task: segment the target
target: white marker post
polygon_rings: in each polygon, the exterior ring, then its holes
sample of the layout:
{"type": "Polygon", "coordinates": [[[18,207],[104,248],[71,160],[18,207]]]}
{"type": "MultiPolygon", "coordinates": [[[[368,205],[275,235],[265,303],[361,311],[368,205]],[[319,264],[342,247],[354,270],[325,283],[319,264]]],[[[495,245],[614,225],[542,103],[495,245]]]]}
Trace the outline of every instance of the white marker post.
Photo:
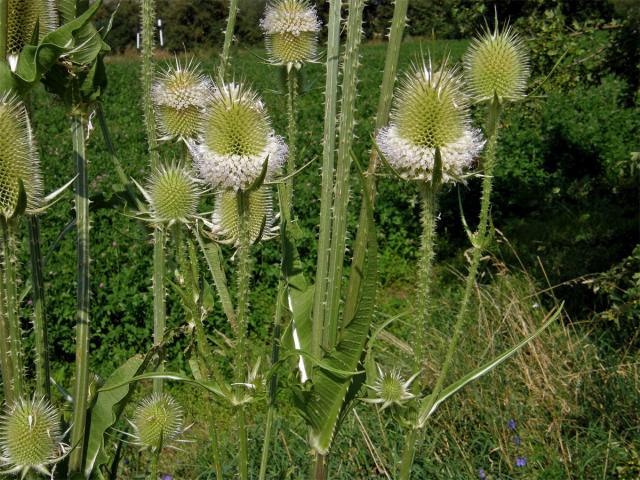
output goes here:
{"type": "Polygon", "coordinates": [[[162,26],[162,20],[159,18],[157,22],[159,33],[160,46],[163,47],[164,45],[163,33],[162,26]]]}

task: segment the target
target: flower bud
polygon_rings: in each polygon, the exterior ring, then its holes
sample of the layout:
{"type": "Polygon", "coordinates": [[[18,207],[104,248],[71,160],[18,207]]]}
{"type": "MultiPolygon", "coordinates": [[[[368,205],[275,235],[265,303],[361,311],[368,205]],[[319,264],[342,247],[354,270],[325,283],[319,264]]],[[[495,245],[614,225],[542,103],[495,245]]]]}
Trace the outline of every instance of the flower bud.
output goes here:
{"type": "Polygon", "coordinates": [[[21,400],[14,403],[0,420],[0,445],[2,449],[2,462],[11,470],[3,473],[20,473],[23,477],[31,470],[50,476],[47,467],[59,461],[64,455],[65,446],[61,443],[60,420],[57,410],[44,399],[21,400]]]}
{"type": "Polygon", "coordinates": [[[184,66],[176,59],[176,65],[168,68],[161,73],[155,82],[152,89],[152,96],[155,108],[159,129],[164,136],[170,138],[180,138],[184,139],[196,137],[202,125],[203,112],[211,96],[212,83],[209,78],[200,73],[197,65],[189,62],[184,66]]]}
{"type": "Polygon", "coordinates": [[[377,143],[390,164],[405,179],[430,181],[435,162],[435,152],[438,148],[441,152],[443,175],[443,181],[454,181],[471,163],[483,145],[478,131],[469,127],[468,101],[462,90],[462,82],[456,70],[444,66],[435,71],[430,64],[414,65],[401,84],[396,96],[389,126],[381,130],[377,137],[377,143]]]}
{"type": "Polygon", "coordinates": [[[496,22],[496,27],[492,33],[487,27],[482,35],[474,39],[464,57],[465,72],[471,94],[477,101],[490,101],[496,96],[501,101],[506,100],[515,101],[525,96],[526,84],[529,74],[529,59],[523,43],[518,35],[508,26],[500,32],[496,22]]]}
{"type": "Polygon", "coordinates": [[[183,426],[183,414],[181,406],[177,403],[173,397],[165,393],[155,393],[145,398],[138,404],[131,422],[134,429],[134,437],[138,445],[152,449],[156,449],[169,444],[173,441],[184,431],[183,426]]]}
{"type": "Polygon", "coordinates": [[[18,205],[20,194],[20,182],[22,182],[27,199],[27,208],[37,208],[42,198],[42,183],[38,156],[27,112],[22,102],[14,95],[7,93],[0,97],[0,214],[7,218],[12,217],[18,205]]]}
{"type": "Polygon", "coordinates": [[[316,9],[305,0],[277,0],[267,5],[264,18],[259,22],[265,34],[266,49],[274,64],[296,65],[315,60],[319,33],[321,27],[321,23],[317,16],[316,9]]]}
{"type": "Polygon", "coordinates": [[[215,188],[219,187],[237,190],[246,189],[254,183],[261,175],[265,161],[267,161],[267,180],[281,167],[288,150],[281,137],[275,135],[262,102],[252,90],[239,84],[231,83],[215,87],[204,117],[203,129],[197,142],[189,141],[188,145],[201,178],[215,188]]]}

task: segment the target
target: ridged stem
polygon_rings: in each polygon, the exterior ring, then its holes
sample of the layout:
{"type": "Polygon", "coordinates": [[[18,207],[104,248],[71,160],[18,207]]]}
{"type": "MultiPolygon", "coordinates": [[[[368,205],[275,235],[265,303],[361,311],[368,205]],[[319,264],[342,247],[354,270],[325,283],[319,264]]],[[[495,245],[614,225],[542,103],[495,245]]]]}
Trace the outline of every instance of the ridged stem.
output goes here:
{"type": "Polygon", "coordinates": [[[9,0],[0,0],[0,61],[5,61],[7,54],[7,46],[8,24],[8,4],[9,0]]]}
{"type": "Polygon", "coordinates": [[[212,442],[213,455],[215,474],[216,472],[216,480],[223,480],[222,468],[220,454],[219,444],[218,439],[218,435],[215,427],[211,421],[210,426],[210,431],[212,442]]]}
{"type": "Polygon", "coordinates": [[[218,72],[218,76],[223,83],[226,77],[230,58],[230,49],[233,38],[236,20],[238,0],[231,0],[229,4],[229,9],[224,39],[223,50],[221,56],[221,61],[218,72]]]}
{"type": "Polygon", "coordinates": [[[285,221],[290,222],[293,218],[293,177],[291,176],[294,172],[296,167],[297,153],[297,124],[296,117],[297,85],[297,72],[294,68],[290,68],[287,73],[288,94],[287,99],[288,129],[288,145],[287,170],[286,174],[288,178],[285,182],[287,196],[285,205],[280,205],[286,209],[281,211],[281,215],[286,216],[285,221]]]}
{"type": "Polygon", "coordinates": [[[328,477],[327,458],[326,456],[316,452],[315,457],[312,473],[312,480],[326,480],[328,477]]]}
{"type": "Polygon", "coordinates": [[[158,473],[161,453],[162,451],[162,440],[156,451],[152,452],[151,473],[150,480],[158,480],[158,473]]]}
{"type": "Polygon", "coordinates": [[[0,366],[2,373],[4,399],[7,404],[12,404],[15,399],[13,388],[14,368],[11,353],[11,346],[9,332],[9,327],[6,312],[4,272],[0,272],[0,366]]]}
{"type": "MultiPolygon", "coordinates": [[[[238,268],[237,318],[239,334],[236,340],[236,352],[238,358],[236,364],[236,382],[243,382],[248,363],[248,357],[246,349],[246,340],[248,328],[248,302],[251,272],[249,219],[248,202],[248,192],[241,191],[236,194],[239,218],[239,246],[236,254],[238,258],[238,268]]],[[[248,480],[248,466],[247,435],[245,423],[245,408],[241,405],[237,413],[238,431],[240,444],[239,457],[239,472],[241,480],[248,480]]]]}
{"type": "Polygon", "coordinates": [[[401,461],[401,467],[398,479],[401,480],[408,480],[415,455],[418,432],[416,428],[410,428],[404,442],[404,449],[401,461]]]}
{"type": "Polygon", "coordinates": [[[14,399],[20,398],[22,394],[24,371],[23,373],[22,354],[22,335],[20,323],[16,285],[16,278],[15,263],[17,259],[16,255],[15,220],[1,218],[2,228],[3,251],[4,261],[4,293],[6,304],[6,316],[8,325],[9,341],[9,353],[11,361],[13,381],[10,385],[14,399]]]}
{"type": "Polygon", "coordinates": [[[38,397],[43,397],[49,400],[51,396],[48,346],[48,336],[47,323],[45,313],[45,306],[44,283],[42,269],[42,260],[40,234],[40,225],[38,216],[28,216],[29,243],[30,247],[31,275],[33,290],[34,322],[35,356],[36,384],[36,393],[38,397]]]}
{"type": "MultiPolygon", "coordinates": [[[[166,323],[165,274],[165,232],[163,228],[158,226],[154,228],[153,237],[154,244],[153,257],[153,277],[152,281],[153,293],[153,314],[154,324],[153,333],[154,347],[160,348],[164,340],[164,334],[166,323]]],[[[153,393],[161,393],[163,390],[163,379],[157,378],[153,380],[153,393]]],[[[157,351],[160,359],[156,372],[163,372],[163,352],[157,351]]]]}
{"type": "Polygon", "coordinates": [[[150,157],[150,161],[152,168],[157,167],[159,160],[155,118],[151,93],[154,76],[153,51],[154,47],[154,36],[156,20],[156,15],[155,0],[142,0],[142,8],[141,12],[142,22],[142,67],[141,72],[143,93],[142,91],[142,100],[147,138],[150,157]]]}
{"type": "MultiPolygon", "coordinates": [[[[388,123],[393,96],[393,90],[397,75],[399,54],[404,31],[409,0],[396,0],[390,31],[380,96],[377,110],[374,135],[388,123]]],[[[376,187],[376,172],[379,160],[377,150],[372,147],[366,175],[367,188],[370,193],[372,207],[375,207],[376,187]]],[[[357,234],[354,245],[366,245],[365,239],[368,234],[367,209],[363,202],[360,210],[357,234]]],[[[364,264],[366,249],[354,248],[351,271],[362,271],[364,264]]],[[[361,275],[351,275],[347,292],[347,298],[356,295],[360,288],[361,275]]],[[[346,305],[344,318],[354,318],[355,311],[346,309],[351,305],[354,310],[358,302],[351,302],[346,305]]]]}
{"type": "MultiPolygon", "coordinates": [[[[75,105],[72,112],[71,127],[73,150],[77,176],[75,198],[77,241],[77,301],[76,324],[76,379],[74,391],[74,407],[72,425],[71,445],[73,449],[70,454],[69,471],[74,474],[83,472],[84,454],[84,440],[88,402],[89,330],[89,300],[90,296],[89,279],[89,205],[88,182],[88,167],[86,156],[85,134],[87,125],[87,115],[83,105],[75,105]]],[[[74,99],[79,85],[74,85],[74,99]]]]}
{"type": "Polygon", "coordinates": [[[333,186],[335,161],[336,123],[340,38],[341,10],[341,0],[330,0],[328,27],[325,97],[322,175],[321,188],[320,223],[317,254],[316,279],[314,297],[312,329],[311,354],[316,358],[320,358],[326,305],[326,293],[328,285],[328,273],[331,235],[331,212],[333,200],[333,186]]]}
{"type": "MultiPolygon", "coordinates": [[[[454,326],[453,333],[450,340],[442,367],[432,392],[424,406],[420,406],[420,412],[418,423],[414,428],[423,428],[432,413],[433,408],[444,386],[444,382],[452,364],[464,326],[479,267],[481,257],[489,238],[489,213],[493,179],[493,172],[496,160],[495,153],[501,106],[496,97],[490,105],[486,129],[487,143],[483,161],[483,184],[481,198],[481,205],[478,226],[474,238],[470,264],[465,283],[465,288],[454,326]]],[[[413,454],[408,465],[402,465],[402,470],[407,472],[405,477],[401,476],[400,480],[408,479],[413,461],[413,454]]],[[[408,460],[408,456],[404,454],[403,458],[408,460]]]]}
{"type": "Polygon", "coordinates": [[[339,316],[346,240],[347,210],[349,198],[349,185],[351,161],[351,150],[353,141],[355,121],[354,115],[355,107],[357,76],[357,70],[359,66],[359,48],[361,43],[364,0],[349,0],[349,13],[347,21],[347,36],[343,62],[344,66],[341,107],[339,129],[339,141],[335,181],[329,265],[329,284],[327,290],[327,314],[325,318],[325,324],[323,340],[323,347],[327,352],[334,347],[338,336],[338,320],[339,316]]]}

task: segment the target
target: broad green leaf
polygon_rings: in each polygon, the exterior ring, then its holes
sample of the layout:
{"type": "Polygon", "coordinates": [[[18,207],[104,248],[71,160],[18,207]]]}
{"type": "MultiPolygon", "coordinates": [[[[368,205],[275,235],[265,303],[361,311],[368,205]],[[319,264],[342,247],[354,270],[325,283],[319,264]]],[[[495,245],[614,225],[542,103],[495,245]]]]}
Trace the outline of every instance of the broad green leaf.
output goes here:
{"type": "Polygon", "coordinates": [[[464,376],[457,381],[442,390],[437,400],[430,409],[428,408],[431,401],[431,396],[424,397],[421,401],[421,407],[418,424],[421,428],[430,416],[432,415],[441,403],[472,381],[481,377],[509,358],[518,351],[537,337],[556,320],[561,314],[564,302],[553,311],[549,313],[550,317],[541,327],[532,334],[513,347],[492,360],[464,376]]]}
{"type": "Polygon", "coordinates": [[[99,390],[95,403],[91,409],[89,429],[89,437],[87,445],[85,474],[88,479],[94,469],[109,462],[109,458],[105,450],[105,437],[108,430],[115,424],[128,401],[128,397],[133,390],[133,385],[127,382],[144,371],[151,357],[149,354],[146,359],[141,355],[136,355],[128,360],[113,373],[102,386],[108,390],[99,390]],[[118,384],[122,385],[112,389],[107,389],[118,384]]]}
{"type": "MultiPolygon", "coordinates": [[[[370,192],[363,181],[364,188],[363,199],[367,214],[364,218],[366,223],[358,227],[366,229],[367,236],[360,236],[362,242],[355,244],[354,249],[364,249],[364,259],[362,271],[352,270],[352,275],[357,275],[360,280],[356,298],[348,298],[346,302],[358,302],[353,314],[348,314],[351,310],[346,308],[342,323],[343,327],[335,350],[324,357],[323,362],[333,369],[354,372],[362,364],[374,310],[377,278],[377,248],[376,233],[370,199],[370,192]]],[[[339,376],[317,365],[313,373],[313,383],[310,390],[297,392],[295,400],[310,428],[309,440],[311,445],[318,453],[326,454],[329,450],[337,429],[350,402],[357,394],[364,380],[364,371],[349,377],[339,376]]]]}

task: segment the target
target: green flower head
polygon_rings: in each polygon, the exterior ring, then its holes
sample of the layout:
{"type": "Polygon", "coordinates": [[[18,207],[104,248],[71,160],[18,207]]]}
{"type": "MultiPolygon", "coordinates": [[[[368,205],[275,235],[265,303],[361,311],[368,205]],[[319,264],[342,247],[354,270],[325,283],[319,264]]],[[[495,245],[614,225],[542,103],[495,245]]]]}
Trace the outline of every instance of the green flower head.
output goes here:
{"type": "Polygon", "coordinates": [[[273,64],[295,65],[299,66],[306,62],[315,61],[318,39],[321,23],[317,16],[315,8],[306,0],[277,0],[268,4],[265,11],[265,15],[260,24],[265,34],[266,47],[273,64]]]}
{"type": "Polygon", "coordinates": [[[19,474],[24,478],[31,471],[50,476],[49,466],[54,465],[65,456],[66,447],[62,442],[60,430],[60,418],[56,409],[43,399],[21,400],[8,407],[0,422],[0,444],[2,451],[2,464],[9,469],[2,473],[19,474]]]}
{"type": "Polygon", "coordinates": [[[399,406],[416,397],[408,390],[418,374],[413,375],[412,377],[405,381],[401,374],[396,370],[384,372],[378,364],[378,375],[374,385],[370,387],[377,396],[371,399],[366,399],[367,403],[382,404],[382,410],[393,405],[399,406]]]}
{"type": "Polygon", "coordinates": [[[478,101],[489,101],[496,97],[501,101],[515,101],[524,97],[529,73],[529,59],[523,42],[509,25],[500,31],[496,21],[496,28],[492,31],[487,26],[482,34],[473,40],[464,58],[465,73],[471,95],[478,101]]]}
{"type": "Polygon", "coordinates": [[[27,199],[27,209],[37,208],[41,202],[43,189],[38,156],[27,112],[22,102],[14,95],[7,93],[0,96],[0,215],[9,218],[13,216],[20,199],[20,184],[22,183],[27,199]]]}
{"type": "Polygon", "coordinates": [[[130,422],[134,430],[133,436],[137,445],[154,450],[171,444],[180,435],[184,432],[183,421],[183,412],[181,406],[177,403],[173,397],[165,393],[154,393],[140,401],[134,413],[133,419],[130,422]]]}

